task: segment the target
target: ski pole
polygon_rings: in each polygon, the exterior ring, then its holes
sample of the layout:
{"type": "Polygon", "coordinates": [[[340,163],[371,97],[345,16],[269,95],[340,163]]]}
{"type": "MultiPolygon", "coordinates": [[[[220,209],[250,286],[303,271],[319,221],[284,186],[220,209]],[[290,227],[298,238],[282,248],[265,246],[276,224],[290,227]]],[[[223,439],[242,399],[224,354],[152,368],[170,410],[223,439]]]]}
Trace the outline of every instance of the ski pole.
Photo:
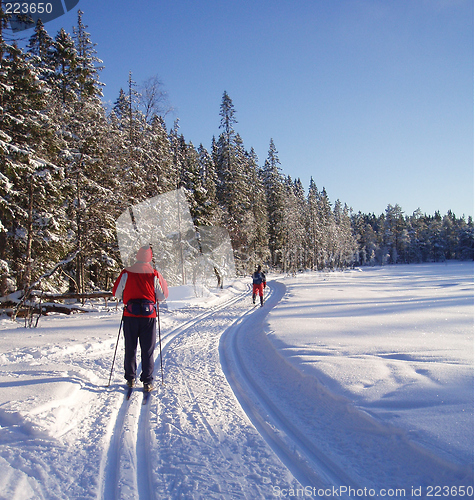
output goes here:
{"type": "Polygon", "coordinates": [[[158,300],[157,302],[157,321],[158,327],[159,341],[160,357],[161,373],[162,381],[162,385],[164,385],[164,376],[163,369],[162,354],[161,337],[160,324],[159,307],[158,300]]]}
{"type": "Polygon", "coordinates": [[[116,344],[114,354],[112,365],[110,373],[109,381],[107,387],[109,387],[110,386],[113,370],[114,365],[119,341],[121,329],[122,327],[124,314],[123,313],[121,320],[116,344]]]}
{"type": "MultiPolygon", "coordinates": [[[[163,368],[162,355],[161,336],[160,327],[159,306],[158,300],[156,300],[157,321],[158,327],[159,341],[160,357],[161,373],[162,381],[162,385],[164,385],[164,379],[163,368]]],[[[152,243],[148,244],[152,250],[152,256],[153,268],[156,270],[155,260],[153,250],[152,243]]]]}

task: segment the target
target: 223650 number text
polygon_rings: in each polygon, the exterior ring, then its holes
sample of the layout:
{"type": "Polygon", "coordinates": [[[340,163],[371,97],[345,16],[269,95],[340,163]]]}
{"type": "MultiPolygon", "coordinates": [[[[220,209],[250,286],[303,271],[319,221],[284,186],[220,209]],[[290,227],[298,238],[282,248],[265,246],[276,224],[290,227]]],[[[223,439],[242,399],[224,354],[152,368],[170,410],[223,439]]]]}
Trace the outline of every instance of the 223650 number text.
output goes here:
{"type": "Polygon", "coordinates": [[[53,10],[53,5],[50,3],[42,3],[44,2],[36,3],[4,3],[5,14],[41,14],[45,13],[50,14],[53,10]]]}

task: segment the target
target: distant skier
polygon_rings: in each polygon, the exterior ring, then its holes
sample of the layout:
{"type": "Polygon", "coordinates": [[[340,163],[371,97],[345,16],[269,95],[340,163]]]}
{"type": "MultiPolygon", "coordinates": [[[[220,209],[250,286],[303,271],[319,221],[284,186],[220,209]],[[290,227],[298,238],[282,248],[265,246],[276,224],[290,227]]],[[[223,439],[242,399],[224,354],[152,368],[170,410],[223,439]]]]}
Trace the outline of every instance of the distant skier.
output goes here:
{"type": "Polygon", "coordinates": [[[136,256],[136,263],[132,266],[123,270],[117,279],[113,287],[112,292],[115,297],[122,299],[125,307],[123,321],[123,325],[125,340],[125,357],[124,361],[125,377],[128,387],[133,387],[135,383],[137,365],[136,360],[137,343],[140,341],[142,366],[142,372],[140,377],[145,392],[149,392],[153,389],[154,351],[156,340],[156,322],[158,302],[165,300],[168,296],[168,287],[166,281],[159,272],[151,267],[152,256],[152,249],[148,246],[141,247],[136,256]]]}
{"type": "Polygon", "coordinates": [[[256,271],[252,276],[253,280],[253,303],[254,305],[258,293],[260,297],[261,308],[264,303],[264,289],[266,286],[266,278],[264,272],[263,273],[261,267],[259,264],[256,271]]]}

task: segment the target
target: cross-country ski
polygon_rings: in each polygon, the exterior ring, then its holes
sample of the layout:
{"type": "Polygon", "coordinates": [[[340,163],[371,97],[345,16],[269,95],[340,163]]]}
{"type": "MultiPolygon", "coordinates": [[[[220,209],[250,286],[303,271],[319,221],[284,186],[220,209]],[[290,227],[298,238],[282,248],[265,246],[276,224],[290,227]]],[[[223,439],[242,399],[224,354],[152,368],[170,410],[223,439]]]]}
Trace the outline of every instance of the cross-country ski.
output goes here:
{"type": "Polygon", "coordinates": [[[151,395],[151,392],[145,392],[143,393],[142,404],[145,405],[146,405],[150,399],[151,395]]]}
{"type": "Polygon", "coordinates": [[[131,397],[133,392],[133,388],[131,387],[127,387],[126,398],[126,400],[129,400],[131,397]]]}

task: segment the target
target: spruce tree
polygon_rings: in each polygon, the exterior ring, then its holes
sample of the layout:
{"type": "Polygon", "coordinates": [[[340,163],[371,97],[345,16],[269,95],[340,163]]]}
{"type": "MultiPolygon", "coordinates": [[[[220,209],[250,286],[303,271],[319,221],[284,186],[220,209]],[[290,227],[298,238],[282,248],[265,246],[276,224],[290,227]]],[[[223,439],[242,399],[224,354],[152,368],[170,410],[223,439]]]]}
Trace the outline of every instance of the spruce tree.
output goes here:
{"type": "Polygon", "coordinates": [[[47,80],[51,75],[53,71],[51,64],[50,52],[54,42],[47,32],[40,18],[38,20],[35,27],[34,34],[30,37],[27,49],[30,60],[33,66],[39,70],[39,77],[43,80],[47,80]]]}
{"type": "Polygon", "coordinates": [[[182,141],[182,134],[179,134],[179,121],[178,119],[174,121],[174,126],[172,130],[170,130],[169,137],[172,155],[172,166],[170,178],[171,184],[173,187],[173,189],[178,189],[181,185],[182,173],[185,162],[183,146],[184,137],[182,141]]]}
{"type": "Polygon", "coordinates": [[[148,144],[147,155],[145,159],[147,176],[146,197],[149,198],[168,191],[175,189],[173,177],[171,176],[173,161],[170,141],[166,129],[165,121],[159,116],[155,115],[147,129],[147,136],[146,140],[148,144]]]}
{"type": "Polygon", "coordinates": [[[220,110],[221,121],[220,122],[220,129],[224,129],[220,135],[217,142],[215,163],[216,164],[218,179],[217,191],[218,199],[222,207],[227,208],[228,204],[232,199],[232,194],[236,194],[233,189],[234,177],[236,173],[235,156],[235,140],[236,136],[234,126],[237,122],[233,102],[225,90],[223,95],[220,110]]]}
{"type": "Polygon", "coordinates": [[[150,150],[152,146],[147,135],[149,128],[145,122],[143,116],[138,109],[138,94],[135,89],[135,83],[132,79],[132,73],[129,71],[128,86],[127,92],[121,89],[118,98],[115,103],[110,117],[113,134],[113,139],[108,156],[114,171],[120,171],[122,176],[120,188],[120,193],[122,210],[146,198],[149,189],[145,164],[152,154],[150,150]]]}
{"type": "Polygon", "coordinates": [[[201,181],[201,187],[202,191],[201,196],[200,212],[197,223],[198,225],[207,226],[217,226],[221,225],[222,214],[218,206],[218,201],[216,195],[216,190],[217,178],[216,169],[211,155],[201,143],[198,149],[199,170],[201,181]]]}
{"type": "Polygon", "coordinates": [[[75,43],[77,66],[77,82],[79,86],[78,92],[82,100],[96,96],[102,97],[102,89],[103,85],[99,80],[99,73],[103,68],[102,61],[97,57],[95,47],[97,45],[91,42],[90,35],[86,30],[87,26],[83,24],[82,17],[84,13],[78,9],[78,15],[77,26],[73,28],[73,39],[75,43]]]}
{"type": "Polygon", "coordinates": [[[282,254],[282,264],[284,272],[295,274],[302,267],[304,260],[304,256],[303,251],[305,247],[306,233],[305,229],[304,208],[305,201],[300,181],[293,182],[289,175],[285,182],[285,192],[284,207],[281,231],[283,235],[282,254]]]}
{"type": "Polygon", "coordinates": [[[280,168],[280,162],[276,148],[271,138],[269,147],[268,156],[265,162],[262,173],[265,192],[267,201],[267,205],[269,228],[269,248],[271,255],[271,261],[273,266],[280,266],[282,263],[282,250],[284,239],[283,227],[285,199],[284,180],[280,168]]]}
{"type": "Polygon", "coordinates": [[[322,241],[321,231],[322,231],[318,210],[320,194],[316,185],[312,177],[311,176],[307,201],[308,208],[307,213],[307,238],[309,250],[309,259],[308,266],[313,270],[317,269],[318,265],[318,261],[319,249],[321,249],[322,241]]]}
{"type": "Polygon", "coordinates": [[[79,87],[78,82],[78,63],[77,52],[72,38],[62,27],[53,41],[51,50],[49,52],[48,64],[52,69],[50,76],[50,82],[55,96],[59,99],[63,106],[76,100],[79,87]]]}
{"type": "Polygon", "coordinates": [[[319,234],[320,242],[318,252],[318,262],[317,266],[319,270],[327,268],[333,268],[334,264],[334,246],[333,244],[335,236],[335,224],[331,204],[326,191],[323,187],[319,197],[317,211],[317,216],[319,220],[320,233],[319,234]]]}
{"type": "Polygon", "coordinates": [[[249,263],[248,272],[253,271],[257,265],[268,262],[270,257],[268,235],[269,226],[268,222],[267,201],[263,181],[263,175],[258,163],[258,158],[253,148],[251,148],[248,157],[250,176],[250,184],[252,193],[251,200],[251,206],[249,212],[249,226],[248,233],[249,263]]]}
{"type": "Polygon", "coordinates": [[[334,212],[334,216],[336,227],[336,254],[335,263],[338,268],[345,268],[353,265],[355,261],[358,250],[357,241],[352,229],[350,210],[346,203],[343,205],[338,199],[335,203],[334,212]]]}
{"type": "Polygon", "coordinates": [[[224,92],[220,109],[220,128],[223,130],[213,148],[217,175],[217,198],[223,213],[223,223],[229,232],[237,261],[237,268],[243,270],[246,266],[249,251],[246,231],[243,225],[245,217],[249,213],[250,205],[249,166],[246,152],[241,137],[234,131],[234,126],[237,122],[233,103],[227,92],[224,92]]]}
{"type": "Polygon", "coordinates": [[[404,257],[407,239],[406,225],[401,207],[397,204],[393,206],[389,204],[386,209],[385,230],[385,243],[389,250],[391,261],[393,263],[404,262],[404,257]]]}
{"type": "Polygon", "coordinates": [[[82,12],[78,11],[78,26],[74,28],[74,39],[62,29],[56,37],[50,54],[54,72],[51,82],[53,89],[53,95],[57,96],[55,113],[62,142],[58,161],[65,171],[65,180],[63,190],[66,197],[70,232],[75,235],[71,242],[72,246],[81,249],[75,264],[75,269],[71,269],[75,289],[82,292],[89,286],[96,286],[102,275],[108,272],[104,263],[109,261],[105,258],[112,233],[112,222],[104,213],[110,206],[113,185],[109,169],[111,165],[103,163],[107,147],[108,127],[101,99],[102,93],[102,85],[98,77],[100,69],[93,44],[82,21],[82,12]],[[97,220],[106,221],[102,228],[97,220]],[[103,235],[108,235],[106,242],[103,235]]]}
{"type": "MultiPolygon", "coordinates": [[[[10,270],[10,286],[14,284],[20,288],[26,288],[35,277],[57,256],[56,243],[60,239],[61,229],[58,223],[62,209],[59,185],[61,181],[62,171],[48,160],[52,152],[53,132],[48,116],[44,113],[47,93],[44,85],[39,78],[39,71],[27,60],[26,56],[19,47],[3,44],[2,72],[0,76],[2,104],[2,129],[0,133],[0,200],[0,219],[1,223],[0,258],[6,264],[1,266],[10,270]]],[[[7,280],[2,278],[2,286],[6,286],[7,280]]]]}

